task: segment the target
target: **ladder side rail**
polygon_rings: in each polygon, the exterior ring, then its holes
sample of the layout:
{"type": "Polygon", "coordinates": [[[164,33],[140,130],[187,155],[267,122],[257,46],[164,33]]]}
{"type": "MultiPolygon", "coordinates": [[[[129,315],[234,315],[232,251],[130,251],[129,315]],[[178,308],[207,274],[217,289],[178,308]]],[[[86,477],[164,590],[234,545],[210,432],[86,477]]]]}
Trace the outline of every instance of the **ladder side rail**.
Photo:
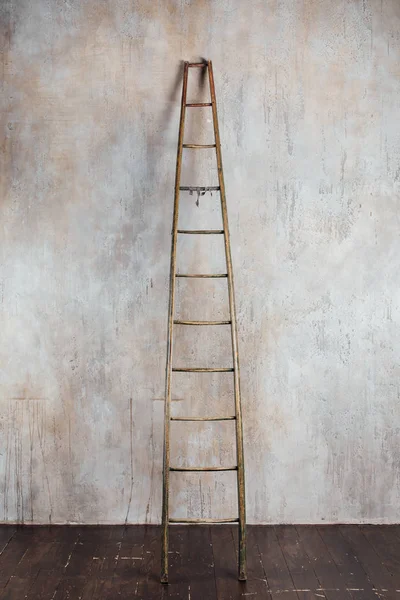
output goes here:
{"type": "Polygon", "coordinates": [[[185,121],[188,74],[188,62],[185,61],[182,91],[180,121],[177,153],[173,219],[172,230],[170,273],[170,285],[167,354],[166,369],[164,420],[164,443],[163,466],[163,491],[162,514],[162,534],[161,583],[168,583],[168,555],[169,533],[168,529],[169,521],[169,488],[170,466],[170,436],[172,365],[173,343],[173,325],[175,305],[176,261],[177,237],[179,209],[180,185],[183,142],[185,121]]]}
{"type": "Polygon", "coordinates": [[[231,254],[224,179],[223,173],[221,147],[218,120],[212,61],[208,61],[208,71],[216,149],[217,166],[220,191],[220,197],[224,234],[224,240],[228,279],[228,287],[231,328],[234,375],[234,389],[236,420],[236,442],[237,464],[238,468],[237,475],[239,522],[239,580],[247,580],[246,565],[246,542],[245,489],[244,464],[242,419],[240,389],[239,359],[238,350],[236,314],[232,263],[231,254]]]}

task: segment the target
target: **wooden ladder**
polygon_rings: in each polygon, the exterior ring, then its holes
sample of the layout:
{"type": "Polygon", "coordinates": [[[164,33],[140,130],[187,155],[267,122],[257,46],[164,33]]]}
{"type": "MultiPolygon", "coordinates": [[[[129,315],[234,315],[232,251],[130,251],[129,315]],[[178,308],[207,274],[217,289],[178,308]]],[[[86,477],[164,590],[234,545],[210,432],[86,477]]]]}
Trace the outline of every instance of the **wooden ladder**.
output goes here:
{"type": "Polygon", "coordinates": [[[170,273],[169,317],[166,376],[164,439],[162,531],[162,551],[161,582],[168,583],[168,559],[169,523],[239,523],[239,543],[238,576],[239,580],[246,580],[245,482],[244,471],[243,444],[238,347],[233,277],[225,191],[213,72],[211,61],[198,63],[184,62],[184,71],[176,168],[170,273]],[[170,472],[227,471],[237,471],[238,518],[214,519],[174,519],[169,517],[169,496],[170,472]],[[235,421],[237,465],[224,467],[174,467],[170,465],[170,421],[224,421],[230,420],[235,421]],[[234,383],[235,416],[201,417],[171,417],[171,388],[173,372],[194,372],[198,373],[217,372],[232,372],[234,383]],[[208,326],[229,325],[231,329],[233,364],[232,368],[177,368],[172,363],[174,328],[175,324],[184,325],[201,325],[208,326]],[[174,319],[175,301],[175,285],[177,277],[212,278],[218,277],[227,278],[230,319],[222,321],[187,321],[174,319]],[[224,242],[226,262],[226,273],[218,274],[181,274],[176,272],[177,241],[179,234],[193,234],[224,235],[224,242]],[[223,230],[188,230],[178,229],[179,202],[180,194],[182,190],[196,191],[200,193],[204,191],[219,191],[223,226],[223,230]],[[194,149],[215,148],[219,183],[218,187],[180,187],[183,148],[194,149]],[[210,145],[183,144],[186,112],[187,107],[201,108],[209,106],[212,110],[214,135],[215,143],[210,145]],[[208,69],[211,103],[186,103],[189,68],[208,69]]]}

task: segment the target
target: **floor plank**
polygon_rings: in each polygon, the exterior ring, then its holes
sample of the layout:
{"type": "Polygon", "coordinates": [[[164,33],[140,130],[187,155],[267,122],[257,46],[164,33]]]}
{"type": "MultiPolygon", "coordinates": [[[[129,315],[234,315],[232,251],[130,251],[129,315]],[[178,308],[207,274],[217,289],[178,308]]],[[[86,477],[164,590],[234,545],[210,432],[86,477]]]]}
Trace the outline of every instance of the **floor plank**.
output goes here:
{"type": "Polygon", "coordinates": [[[390,600],[395,600],[399,598],[399,594],[395,590],[395,586],[392,574],[388,570],[382,562],[381,559],[374,548],[363,533],[358,525],[344,525],[338,528],[351,547],[354,555],[360,563],[366,573],[374,588],[378,589],[383,599],[390,600]]]}
{"type": "Polygon", "coordinates": [[[28,536],[20,536],[15,533],[6,546],[0,556],[0,590],[6,587],[11,577],[14,573],[18,565],[29,548],[30,541],[28,536]]]}
{"type": "Polygon", "coordinates": [[[217,592],[217,597],[229,600],[235,600],[247,596],[242,596],[245,592],[245,582],[238,582],[238,565],[232,526],[228,525],[221,525],[210,528],[211,534],[211,541],[213,550],[216,586],[217,592]]]}
{"type": "Polygon", "coordinates": [[[329,551],[329,552],[354,600],[376,600],[378,596],[374,593],[373,586],[366,573],[354,554],[351,546],[343,536],[337,526],[325,526],[317,528],[319,532],[329,551]]]}
{"type": "Polygon", "coordinates": [[[118,543],[120,544],[118,556],[115,567],[115,573],[118,578],[134,578],[136,582],[135,587],[139,577],[139,573],[144,550],[145,527],[143,526],[134,525],[126,527],[122,539],[118,543]]]}
{"type": "Polygon", "coordinates": [[[114,589],[114,584],[112,576],[110,579],[91,578],[85,585],[82,592],[81,600],[104,600],[114,589]]]}
{"type": "Polygon", "coordinates": [[[171,527],[169,555],[170,585],[160,584],[161,527],[157,526],[0,527],[0,600],[122,600],[126,599],[153,600],[278,600],[370,600],[398,600],[400,585],[400,528],[379,526],[249,526],[247,530],[248,582],[237,581],[238,531],[236,526],[178,526],[171,527]]]}
{"type": "Polygon", "coordinates": [[[67,559],[65,566],[65,575],[66,579],[72,580],[72,577],[89,576],[94,565],[93,556],[95,556],[98,544],[98,540],[93,535],[93,531],[88,530],[81,533],[76,540],[67,559]]]}
{"type": "MultiPolygon", "coordinates": [[[[95,551],[96,553],[93,558],[95,562],[92,571],[93,577],[106,581],[111,580],[115,574],[120,557],[126,555],[122,552],[125,552],[126,548],[121,548],[126,531],[125,527],[109,528],[108,533],[98,543],[95,551]]],[[[136,554],[137,547],[131,548],[129,549],[136,554]]],[[[143,536],[141,535],[141,541],[143,536]]]]}
{"type": "Polygon", "coordinates": [[[62,575],[57,571],[40,570],[29,591],[28,596],[28,600],[52,600],[57,589],[61,581],[62,575]]]}
{"type": "Polygon", "coordinates": [[[55,542],[43,542],[41,543],[35,543],[30,546],[25,553],[14,571],[14,575],[23,578],[28,578],[32,580],[36,579],[42,563],[46,559],[47,555],[51,557],[55,542]]]}
{"type": "Polygon", "coordinates": [[[14,535],[16,531],[17,528],[12,526],[1,526],[0,529],[0,556],[14,535]]]}
{"type": "Polygon", "coordinates": [[[397,534],[398,529],[386,526],[379,526],[371,525],[369,526],[360,526],[360,530],[374,549],[380,559],[382,564],[390,574],[391,585],[396,589],[400,589],[400,540],[397,534]]]}
{"type": "Polygon", "coordinates": [[[9,580],[0,597],[1,600],[22,600],[28,594],[29,590],[32,586],[33,582],[30,578],[23,578],[15,576],[11,576],[9,580]]]}
{"type": "Polygon", "coordinates": [[[144,547],[143,559],[139,571],[139,579],[137,588],[134,596],[140,600],[145,600],[150,597],[153,600],[162,600],[164,593],[164,585],[160,583],[161,557],[161,532],[159,526],[145,526],[144,547]]]}
{"type": "Polygon", "coordinates": [[[255,527],[255,536],[264,572],[267,582],[267,587],[270,591],[273,600],[282,599],[282,590],[285,590],[285,598],[288,597],[298,598],[297,594],[294,590],[295,588],[293,580],[291,576],[274,528],[267,526],[255,527]]]}
{"type": "Polygon", "coordinates": [[[54,544],[52,547],[52,551],[44,556],[41,562],[41,570],[52,572],[56,571],[62,575],[69,561],[75,546],[77,544],[79,537],[82,532],[82,528],[72,527],[54,527],[54,544]]]}
{"type": "Polygon", "coordinates": [[[190,572],[189,567],[188,538],[188,527],[184,525],[175,525],[170,527],[169,538],[169,549],[168,553],[169,569],[169,585],[163,584],[163,592],[165,598],[177,600],[181,598],[189,598],[190,592],[190,572]]]}
{"type": "Polygon", "coordinates": [[[190,575],[190,600],[204,600],[204,598],[211,600],[217,600],[217,592],[216,588],[214,559],[212,547],[210,527],[206,525],[198,527],[187,527],[188,531],[188,540],[189,562],[188,567],[190,575]]]}
{"type": "Polygon", "coordinates": [[[308,557],[322,589],[323,589],[327,600],[351,600],[351,596],[350,592],[346,591],[346,584],[318,531],[315,527],[309,526],[297,526],[296,529],[301,543],[308,557]]]}
{"type": "Polygon", "coordinates": [[[81,597],[88,580],[88,575],[78,574],[80,575],[73,575],[67,576],[61,579],[57,588],[54,598],[57,600],[68,600],[77,599],[81,597]]]}
{"type": "Polygon", "coordinates": [[[319,600],[322,598],[326,599],[325,593],[320,589],[321,585],[317,577],[306,552],[299,538],[295,527],[291,526],[275,526],[276,534],[297,592],[299,600],[319,600]]]}

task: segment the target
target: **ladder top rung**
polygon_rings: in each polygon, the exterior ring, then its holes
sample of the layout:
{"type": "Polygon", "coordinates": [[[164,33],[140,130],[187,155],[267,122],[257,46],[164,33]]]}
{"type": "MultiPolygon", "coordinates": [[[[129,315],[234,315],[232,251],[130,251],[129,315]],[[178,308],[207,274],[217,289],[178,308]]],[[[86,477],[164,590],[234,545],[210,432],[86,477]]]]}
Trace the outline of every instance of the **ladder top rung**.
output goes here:
{"type": "Polygon", "coordinates": [[[184,106],[189,107],[208,107],[212,106],[212,103],[188,103],[184,106]]]}
{"type": "Polygon", "coordinates": [[[177,233],[182,234],[223,234],[224,232],[224,230],[177,230],[177,233]]]}
{"type": "Polygon", "coordinates": [[[236,416],[225,416],[227,417],[221,416],[223,417],[171,417],[172,422],[173,421],[186,421],[195,422],[200,421],[198,422],[207,421],[219,421],[236,420],[236,416]]]}
{"type": "Polygon", "coordinates": [[[180,320],[174,320],[174,324],[187,325],[201,326],[206,325],[229,325],[233,322],[231,320],[211,321],[196,321],[182,320],[178,319],[180,320]]]}
{"type": "Polygon", "coordinates": [[[237,470],[237,466],[224,467],[218,467],[170,467],[169,469],[170,471],[183,472],[197,472],[202,471],[200,472],[222,471],[235,471],[237,470]]]}
{"type": "Polygon", "coordinates": [[[228,274],[182,274],[180,273],[175,275],[176,277],[180,277],[199,278],[224,278],[228,277],[228,274]]]}
{"type": "Polygon", "coordinates": [[[205,518],[196,519],[196,518],[191,519],[187,518],[170,518],[169,523],[173,524],[178,523],[182,523],[205,524],[213,524],[234,523],[238,523],[240,519],[236,518],[227,518],[223,519],[223,518],[219,519],[205,518]]]}
{"type": "Polygon", "coordinates": [[[183,186],[179,187],[180,192],[181,191],[200,191],[198,192],[205,191],[219,191],[221,187],[217,186],[183,186]]]}
{"type": "Polygon", "coordinates": [[[187,63],[189,68],[204,68],[208,67],[208,63],[206,62],[201,62],[199,63],[187,63]]]}
{"type": "Polygon", "coordinates": [[[177,372],[233,372],[235,368],[172,368],[172,371],[177,372]]]}
{"type": "Polygon", "coordinates": [[[201,144],[183,144],[183,148],[197,149],[204,148],[215,148],[216,146],[216,144],[209,144],[205,145],[201,144]]]}

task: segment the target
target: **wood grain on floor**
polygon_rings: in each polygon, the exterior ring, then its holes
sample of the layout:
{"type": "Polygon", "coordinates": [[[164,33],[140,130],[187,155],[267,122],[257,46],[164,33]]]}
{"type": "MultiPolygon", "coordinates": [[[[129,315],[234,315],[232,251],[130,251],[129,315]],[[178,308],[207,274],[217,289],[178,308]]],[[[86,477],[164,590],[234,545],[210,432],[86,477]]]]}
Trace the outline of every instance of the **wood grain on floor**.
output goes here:
{"type": "Polygon", "coordinates": [[[160,528],[156,526],[0,526],[0,600],[107,600],[135,598],[146,600],[247,600],[368,600],[373,599],[400,600],[400,528],[396,526],[248,526],[248,582],[237,582],[237,529],[233,526],[175,526],[170,529],[170,584],[162,585],[159,581],[160,557],[160,528]]]}

